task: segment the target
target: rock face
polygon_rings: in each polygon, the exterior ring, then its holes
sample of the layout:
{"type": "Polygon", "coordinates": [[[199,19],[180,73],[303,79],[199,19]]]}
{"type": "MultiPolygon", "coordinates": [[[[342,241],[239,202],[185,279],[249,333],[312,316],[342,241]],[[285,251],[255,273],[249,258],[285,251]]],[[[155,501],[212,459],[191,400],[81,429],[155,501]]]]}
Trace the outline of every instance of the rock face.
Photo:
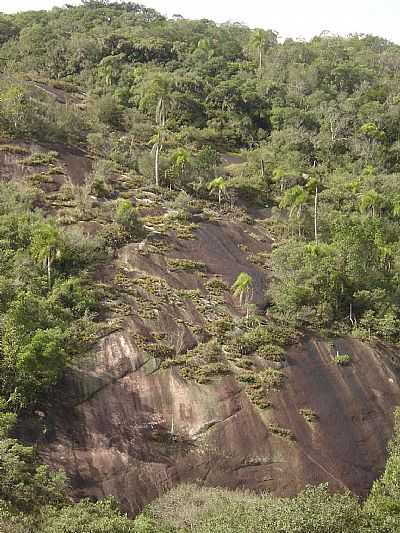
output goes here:
{"type": "MultiPolygon", "coordinates": [[[[268,256],[272,243],[262,222],[254,224],[224,219],[217,211],[214,223],[193,215],[194,229],[167,217],[163,202],[156,194],[134,186],[122,176],[114,179],[113,186],[135,200],[141,216],[145,217],[149,238],[143,243],[126,246],[112,264],[96,273],[100,282],[108,283],[116,314],[120,313],[118,329],[101,340],[94,352],[74,363],[45,414],[47,433],[29,428],[23,431],[25,437],[38,442],[41,455],[52,466],[64,468],[70,478],[75,497],[115,495],[132,516],[157,495],[183,481],[270,491],[284,495],[294,494],[305,485],[327,482],[334,491],[347,487],[363,496],[384,465],[386,446],[392,431],[392,411],[400,402],[400,356],[387,346],[370,347],[353,339],[331,339],[331,344],[311,335],[292,347],[286,353],[283,389],[269,393],[270,408],[261,410],[252,403],[235,372],[228,376],[213,378],[208,385],[185,380],[177,368],[160,369],[160,360],[145,347],[162,339],[174,347],[178,354],[208,339],[204,332],[217,321],[231,320],[243,314],[229,293],[229,287],[241,271],[250,273],[254,286],[253,300],[262,315],[268,303],[268,256]],[[351,365],[344,367],[335,365],[332,358],[336,352],[352,355],[351,365]],[[207,287],[207,281],[226,282],[226,289],[216,296],[207,287]],[[190,259],[192,265],[182,263],[180,270],[175,264],[190,259]]],[[[42,186],[47,196],[46,212],[58,212],[67,206],[51,196],[64,183],[67,174],[73,184],[80,184],[91,171],[92,161],[80,150],[57,145],[37,145],[18,143],[24,148],[35,151],[57,150],[62,171],[42,186]]],[[[46,168],[23,165],[24,156],[0,152],[0,179],[24,179],[46,168]]],[[[96,233],[99,221],[87,223],[87,231],[96,233]]],[[[268,216],[268,210],[254,210],[254,217],[268,216]]]]}
{"type": "Polygon", "coordinates": [[[253,406],[238,383],[231,377],[221,379],[210,385],[188,383],[173,369],[155,372],[153,363],[140,357],[126,332],[118,332],[103,340],[95,360],[68,376],[68,391],[74,389],[81,400],[68,402],[65,408],[56,414],[54,440],[41,450],[43,455],[53,466],[63,467],[71,477],[76,496],[103,496],[112,494],[118,497],[126,510],[133,514],[154,497],[182,481],[200,481],[205,484],[270,490],[277,494],[293,494],[307,484],[328,482],[332,489],[349,488],[362,496],[384,465],[386,444],[391,434],[391,413],[400,400],[400,390],[392,354],[379,350],[373,350],[357,341],[344,339],[337,342],[338,348],[352,354],[353,364],[347,367],[332,365],[331,347],[317,338],[310,338],[304,344],[293,347],[288,354],[287,385],[272,396],[273,408],[262,411],[253,406]],[[319,418],[310,424],[299,411],[307,407],[319,418]],[[276,427],[292,430],[295,440],[276,433],[276,427]]]}
{"type": "MultiPolygon", "coordinates": [[[[148,300],[157,312],[155,318],[140,312],[136,300],[127,298],[126,305],[130,306],[122,328],[102,339],[95,353],[83,359],[67,373],[59,404],[47,413],[54,427],[41,447],[41,455],[52,466],[64,468],[70,477],[75,497],[115,495],[128,513],[135,514],[149,501],[164,491],[183,481],[260,490],[268,489],[279,495],[291,495],[306,485],[327,482],[333,490],[348,488],[363,496],[384,465],[386,445],[392,430],[392,411],[400,403],[399,358],[397,353],[385,346],[370,347],[351,338],[335,339],[330,344],[316,337],[308,337],[288,350],[284,387],[270,394],[271,407],[261,411],[250,401],[241,383],[233,375],[215,378],[207,385],[184,380],[177,368],[160,369],[158,360],[141,347],[137,335],[152,337],[158,332],[175,339],[183,330],[182,342],[186,347],[195,344],[194,334],[186,324],[201,325],[204,320],[213,321],[218,305],[205,306],[202,317],[191,301],[181,302],[176,295],[179,288],[203,290],[204,278],[193,273],[168,271],[165,256],[155,253],[144,255],[133,245],[123,250],[119,258],[119,267],[133,279],[144,275],[162,278],[175,292],[164,294],[159,286],[148,300]],[[351,364],[343,367],[333,363],[335,352],[351,354],[351,364]]],[[[209,277],[219,273],[229,284],[241,270],[250,271],[255,281],[255,301],[262,307],[264,300],[263,289],[267,273],[248,261],[238,245],[255,254],[267,246],[239,225],[201,224],[194,240],[177,242],[173,256],[205,261],[209,277]]],[[[234,303],[227,296],[223,306],[231,313],[235,314],[234,303]]]]}

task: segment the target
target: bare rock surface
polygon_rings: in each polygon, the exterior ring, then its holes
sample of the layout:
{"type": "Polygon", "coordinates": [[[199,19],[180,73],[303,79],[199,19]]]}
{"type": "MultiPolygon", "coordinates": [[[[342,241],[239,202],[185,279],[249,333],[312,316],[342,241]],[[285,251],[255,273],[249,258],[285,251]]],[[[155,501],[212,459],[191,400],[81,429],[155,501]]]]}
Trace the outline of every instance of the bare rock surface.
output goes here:
{"type": "Polygon", "coordinates": [[[76,393],[55,416],[54,438],[41,451],[50,464],[64,468],[71,477],[75,496],[99,496],[113,494],[121,500],[126,510],[133,514],[154,497],[182,481],[198,481],[210,485],[272,490],[276,494],[293,494],[307,484],[328,482],[332,489],[348,488],[363,496],[384,465],[386,445],[392,430],[391,412],[400,399],[398,379],[390,354],[380,349],[374,350],[352,339],[341,339],[337,343],[353,356],[353,365],[344,368],[333,365],[330,346],[318,339],[311,338],[290,350],[287,385],[272,396],[273,408],[262,412],[252,405],[238,382],[232,377],[219,379],[209,386],[186,382],[175,369],[156,371],[136,352],[127,332],[118,332],[103,341],[94,360],[69,373],[65,389],[76,393]],[[270,424],[291,430],[294,436],[293,440],[275,434],[270,428],[270,424]],[[298,411],[305,408],[312,409],[318,420],[308,423],[298,411]]]}
{"type": "MultiPolygon", "coordinates": [[[[397,353],[385,346],[371,347],[351,338],[335,339],[329,343],[311,335],[288,350],[283,390],[270,393],[271,409],[259,410],[248,398],[242,385],[234,376],[216,377],[209,385],[186,381],[175,367],[162,370],[157,359],[148,355],[137,342],[137,334],[150,336],[163,330],[172,339],[177,336],[182,320],[201,325],[206,319],[197,312],[192,302],[179,303],[167,300],[161,303],[154,300],[158,318],[145,319],[135,307],[121,329],[102,339],[95,353],[85,357],[66,375],[62,403],[51,414],[55,429],[41,448],[42,455],[50,465],[64,468],[70,477],[75,497],[115,495],[130,514],[135,514],[149,501],[164,491],[183,481],[270,491],[282,495],[294,494],[307,484],[327,482],[334,491],[348,488],[361,495],[365,495],[384,464],[387,441],[391,437],[393,408],[400,402],[399,371],[400,360],[397,353]],[[333,363],[335,352],[351,354],[352,363],[344,368],[333,363]],[[302,410],[309,410],[316,417],[310,423],[302,410]]],[[[263,305],[265,271],[249,262],[237,243],[243,243],[250,252],[256,253],[265,247],[241,224],[205,223],[196,232],[196,239],[178,242],[170,255],[202,261],[207,265],[207,277],[219,274],[229,285],[241,270],[249,271],[255,280],[255,297],[258,304],[263,305]]],[[[120,267],[134,279],[144,275],[165,280],[172,289],[203,289],[204,279],[193,273],[169,271],[166,256],[139,253],[137,246],[129,245],[119,254],[120,267]]],[[[229,294],[223,304],[231,314],[239,313],[229,294]]],[[[195,341],[188,330],[185,342],[188,346],[195,341]]]]}

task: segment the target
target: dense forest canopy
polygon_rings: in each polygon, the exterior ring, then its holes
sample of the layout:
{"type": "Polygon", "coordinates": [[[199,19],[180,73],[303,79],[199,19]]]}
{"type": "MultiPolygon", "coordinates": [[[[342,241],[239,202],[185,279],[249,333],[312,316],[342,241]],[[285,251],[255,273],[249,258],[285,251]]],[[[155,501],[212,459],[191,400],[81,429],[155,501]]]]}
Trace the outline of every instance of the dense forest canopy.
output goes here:
{"type": "MultiPolygon", "coordinates": [[[[233,217],[243,208],[269,211],[262,223],[276,242],[271,259],[271,285],[267,290],[268,306],[262,312],[295,328],[324,330],[354,335],[370,342],[377,339],[398,344],[400,328],[400,47],[379,37],[368,35],[337,36],[324,33],[308,42],[288,39],[281,43],[273,30],[252,29],[240,24],[217,24],[209,20],[167,19],[155,11],[135,3],[100,0],[83,0],[81,5],[0,16],[0,137],[9,150],[22,151],[15,142],[62,143],[81,147],[93,157],[95,169],[89,193],[114,200],[108,176],[119,171],[141,177],[146,184],[175,198],[181,209],[209,204],[233,217]],[[222,166],[223,157],[232,163],[222,166]]],[[[1,319],[0,398],[0,530],[58,532],[181,532],[192,530],[179,516],[172,520],[166,511],[165,526],[159,516],[169,500],[152,507],[134,523],[118,513],[114,501],[69,503],[63,477],[40,466],[33,451],[10,436],[18,413],[32,408],[55,386],[70,360],[93,344],[102,328],[101,291],[93,280],[93,271],[112,254],[115,247],[143,236],[142,225],[129,201],[116,202],[107,229],[94,240],[56,221],[52,214],[40,212],[37,190],[3,183],[0,193],[0,315],[1,319]]],[[[207,494],[205,498],[214,504],[192,519],[197,532],[223,531],[342,532],[355,531],[394,533],[399,531],[400,438],[396,435],[385,474],[363,507],[349,494],[331,496],[324,488],[308,489],[292,501],[235,495],[241,514],[237,517],[225,494],[207,494]]],[[[250,301],[251,278],[238,279],[234,294],[250,301]]],[[[54,163],[51,151],[29,164],[54,163]]]]}
{"type": "Polygon", "coordinates": [[[157,181],[192,192],[202,187],[201,181],[214,177],[218,152],[241,150],[247,163],[231,169],[228,188],[275,207],[276,219],[288,216],[290,231],[282,236],[296,244],[282,245],[274,257],[277,288],[275,303],[282,312],[295,310],[300,318],[326,324],[349,315],[352,304],[359,328],[390,338],[396,337],[398,313],[397,268],[399,201],[398,193],[400,100],[398,91],[400,48],[384,39],[368,35],[353,35],[346,39],[326,34],[304,43],[289,39],[280,44],[274,31],[253,30],[238,24],[216,24],[208,20],[165,19],[152,10],[133,3],[99,2],[89,1],[81,6],[1,16],[0,33],[2,67],[1,126],[5,134],[85,144],[93,153],[152,178],[154,173],[154,152],[157,156],[157,181]],[[33,96],[28,80],[47,81],[71,91],[78,89],[88,97],[84,106],[57,107],[44,93],[33,96]],[[316,189],[319,193],[318,247],[310,248],[306,242],[316,239],[312,210],[316,189]],[[293,263],[304,267],[290,272],[297,287],[290,285],[283,270],[293,263]],[[321,261],[327,266],[315,271],[321,261]]]}

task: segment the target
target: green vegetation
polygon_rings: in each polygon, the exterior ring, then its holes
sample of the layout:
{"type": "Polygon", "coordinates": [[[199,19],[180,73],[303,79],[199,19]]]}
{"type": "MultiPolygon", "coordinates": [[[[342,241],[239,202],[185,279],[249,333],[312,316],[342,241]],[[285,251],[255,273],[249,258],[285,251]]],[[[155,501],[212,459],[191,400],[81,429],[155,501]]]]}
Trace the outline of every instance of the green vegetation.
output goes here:
{"type": "Polygon", "coordinates": [[[251,276],[245,272],[241,272],[236,279],[231,288],[232,292],[234,296],[239,298],[240,305],[246,307],[247,318],[249,317],[250,307],[250,303],[253,297],[253,281],[251,276]]]}
{"type": "Polygon", "coordinates": [[[86,331],[92,328],[92,320],[98,307],[98,298],[95,287],[91,285],[88,271],[105,253],[101,242],[92,241],[90,247],[83,235],[62,230],[50,219],[45,220],[41,213],[32,209],[32,200],[28,193],[5,184],[1,185],[0,213],[0,242],[1,248],[0,271],[1,296],[0,307],[1,318],[0,395],[12,409],[25,408],[44,394],[61,377],[64,367],[74,354],[86,349],[86,331]]]}
{"type": "Polygon", "coordinates": [[[270,432],[284,439],[286,439],[290,441],[294,441],[297,439],[296,438],[292,431],[286,428],[283,428],[274,424],[271,424],[267,427],[269,427],[270,432]]]}
{"type": "Polygon", "coordinates": [[[336,365],[341,366],[348,366],[351,362],[352,359],[350,354],[337,354],[334,358],[333,360],[336,365]]]}
{"type": "MultiPolygon", "coordinates": [[[[1,177],[15,182],[0,186],[0,530],[15,532],[210,532],[249,531],[314,533],[399,533],[399,449],[397,433],[391,448],[387,468],[364,505],[347,493],[331,495],[325,487],[308,488],[292,500],[184,486],[164,497],[133,522],[120,514],[114,501],[69,503],[63,476],[40,466],[34,451],[9,436],[19,414],[30,415],[36,407],[47,402],[69,364],[88,351],[98,337],[101,311],[119,324],[133,314],[147,326],[157,330],[160,310],[179,313],[177,333],[154,331],[137,344],[164,369],[176,364],[184,378],[206,385],[226,375],[235,376],[254,405],[263,410],[273,408],[271,400],[286,384],[285,353],[300,331],[323,329],[327,333],[350,334],[368,341],[400,342],[400,192],[400,147],[399,46],[372,35],[333,36],[322,35],[306,42],[289,39],[280,43],[275,32],[204,20],[170,19],[136,3],[105,0],[84,0],[80,6],[0,16],[0,156],[3,166],[17,171],[1,177]],[[170,251],[180,255],[184,240],[193,240],[206,225],[242,223],[250,239],[238,247],[244,252],[240,271],[253,262],[269,278],[264,310],[251,305],[261,277],[235,271],[231,288],[220,277],[208,277],[214,266],[187,258],[170,258],[170,251]],[[173,272],[197,273],[197,290],[173,287],[159,274],[160,261],[173,272]],[[67,170],[78,147],[93,167],[69,176],[67,170]],[[121,268],[120,246],[137,242],[129,248],[138,254],[130,272],[121,268]],[[110,258],[104,309],[100,305],[102,294],[94,280],[103,277],[101,261],[110,258]],[[139,265],[146,254],[156,256],[151,276],[139,265]],[[199,318],[195,325],[185,306],[188,302],[199,318]],[[183,342],[186,333],[194,339],[188,351],[183,342]],[[241,308],[231,309],[229,290],[241,308]]],[[[269,432],[296,444],[291,430],[269,423],[269,432]]],[[[342,367],[350,364],[352,356],[338,353],[331,362],[342,367]]],[[[306,407],[298,412],[311,425],[318,416],[306,407]]]]}
{"type": "MultiPolygon", "coordinates": [[[[2,75],[0,87],[0,133],[6,140],[14,137],[49,141],[78,142],[118,170],[141,175],[159,194],[163,186],[184,193],[186,199],[209,204],[213,193],[221,208],[217,216],[243,205],[272,207],[272,215],[264,226],[277,240],[271,258],[255,253],[249,260],[272,270],[271,313],[295,320],[298,327],[328,328],[366,338],[398,341],[400,319],[398,286],[399,212],[398,175],[400,171],[398,133],[400,125],[397,71],[392,68],[400,55],[400,46],[370,35],[353,35],[348,38],[319,36],[306,43],[289,40],[279,44],[275,33],[232,24],[217,25],[207,20],[166,19],[156,12],[130,2],[86,2],[82,5],[48,12],[6,15],[1,39],[2,75]],[[51,89],[64,90],[68,106],[51,96],[51,89]],[[228,157],[228,165],[221,166],[221,153],[228,157]]],[[[147,213],[145,224],[164,232],[175,228],[178,238],[193,238],[194,224],[147,213]]],[[[53,152],[40,152],[26,157],[26,164],[50,164],[53,152]]],[[[106,197],[111,191],[97,175],[91,190],[100,197],[106,197]]],[[[129,236],[136,232],[135,222],[124,221],[129,236]]],[[[19,155],[17,145],[7,143],[3,149],[19,155]]],[[[51,181],[41,177],[44,185],[51,181]]]]}
{"type": "Polygon", "coordinates": [[[21,161],[22,164],[29,166],[35,166],[48,165],[54,163],[57,159],[58,153],[54,151],[48,152],[37,152],[26,158],[21,161]]]}
{"type": "Polygon", "coordinates": [[[30,153],[30,150],[22,146],[17,145],[13,144],[1,144],[0,147],[0,152],[6,152],[11,154],[22,155],[26,155],[30,153]]]}
{"type": "Polygon", "coordinates": [[[139,240],[144,237],[144,231],[142,223],[139,219],[137,211],[128,200],[119,199],[116,206],[114,217],[120,231],[116,230],[115,234],[118,235],[121,243],[132,240],[139,240]]]}
{"type": "Polygon", "coordinates": [[[304,417],[305,420],[310,423],[316,422],[318,420],[318,416],[312,409],[308,408],[304,408],[299,410],[299,414],[304,417]]]}
{"type": "Polygon", "coordinates": [[[207,270],[207,266],[203,262],[186,259],[168,259],[168,266],[171,271],[176,271],[203,272],[207,270]]]}

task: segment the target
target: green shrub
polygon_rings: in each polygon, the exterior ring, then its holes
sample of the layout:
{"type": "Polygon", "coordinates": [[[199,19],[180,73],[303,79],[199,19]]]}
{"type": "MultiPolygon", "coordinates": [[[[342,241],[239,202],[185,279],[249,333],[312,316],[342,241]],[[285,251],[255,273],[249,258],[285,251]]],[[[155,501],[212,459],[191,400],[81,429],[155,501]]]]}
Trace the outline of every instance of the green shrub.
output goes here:
{"type": "Polygon", "coordinates": [[[257,381],[267,388],[267,390],[280,390],[284,383],[285,379],[285,375],[280,370],[273,368],[267,368],[257,373],[257,381]]]}
{"type": "Polygon", "coordinates": [[[160,343],[154,343],[150,344],[147,344],[145,348],[147,353],[154,358],[163,359],[174,358],[172,357],[176,354],[176,350],[172,347],[166,344],[160,343]]]}
{"type": "Polygon", "coordinates": [[[207,270],[207,266],[203,263],[199,261],[197,261],[186,259],[168,259],[168,266],[171,271],[185,271],[194,272],[199,271],[203,272],[207,270]]]}
{"type": "Polygon", "coordinates": [[[314,422],[318,420],[318,416],[312,409],[308,408],[304,408],[299,410],[299,414],[304,417],[305,420],[310,423],[314,422]]]}
{"type": "Polygon", "coordinates": [[[333,359],[334,364],[335,364],[339,366],[347,366],[351,363],[352,359],[351,355],[347,354],[337,354],[333,359]]]}
{"type": "Polygon", "coordinates": [[[224,292],[229,291],[229,288],[226,282],[225,282],[221,279],[217,277],[216,277],[209,279],[205,284],[206,289],[207,289],[210,293],[218,295],[222,295],[224,292]]]}
{"type": "Polygon", "coordinates": [[[236,339],[235,339],[234,343],[237,348],[242,355],[248,355],[252,354],[259,348],[264,345],[268,345],[271,343],[272,339],[271,335],[267,329],[263,326],[259,326],[247,332],[246,332],[236,339]]]}
{"type": "Polygon", "coordinates": [[[127,239],[141,239],[144,235],[143,226],[138,216],[138,212],[137,211],[128,200],[120,199],[117,203],[114,217],[116,222],[124,231],[126,235],[127,239]]]}
{"type": "Polygon", "coordinates": [[[285,360],[285,350],[279,346],[272,344],[264,344],[256,349],[255,355],[267,360],[277,362],[281,362],[285,360]]]}
{"type": "Polygon", "coordinates": [[[37,152],[33,154],[29,157],[22,160],[21,163],[28,166],[37,166],[48,165],[57,162],[58,153],[55,151],[50,151],[48,152],[37,152]]]}
{"type": "Polygon", "coordinates": [[[74,505],[66,506],[60,509],[54,508],[47,509],[43,514],[43,524],[40,533],[138,533],[133,521],[127,518],[127,516],[120,513],[116,500],[109,498],[97,502],[92,502],[88,500],[82,500],[74,505]]]}
{"type": "Polygon", "coordinates": [[[270,424],[268,427],[271,432],[272,433],[284,439],[290,440],[291,441],[295,441],[296,439],[295,435],[293,433],[290,429],[284,428],[281,427],[274,424],[270,424]]]}
{"type": "Polygon", "coordinates": [[[13,144],[3,144],[5,145],[0,145],[0,152],[4,152],[11,153],[17,155],[26,155],[30,153],[29,149],[22,146],[17,145],[13,144]]]}

